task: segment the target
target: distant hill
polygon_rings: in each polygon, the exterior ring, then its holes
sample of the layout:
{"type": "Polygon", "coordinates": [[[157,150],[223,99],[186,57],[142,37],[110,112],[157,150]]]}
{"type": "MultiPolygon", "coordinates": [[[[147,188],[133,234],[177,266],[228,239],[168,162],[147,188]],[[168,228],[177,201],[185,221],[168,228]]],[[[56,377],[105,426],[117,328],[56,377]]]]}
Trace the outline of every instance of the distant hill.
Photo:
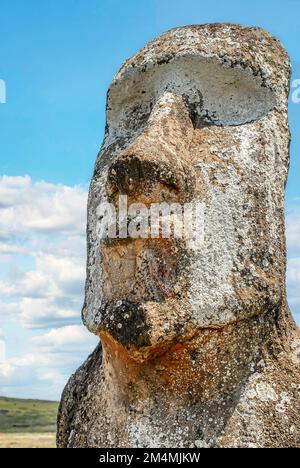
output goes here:
{"type": "Polygon", "coordinates": [[[50,433],[56,431],[56,419],[58,407],[58,402],[24,399],[17,399],[4,397],[0,397],[0,433],[50,433]]]}

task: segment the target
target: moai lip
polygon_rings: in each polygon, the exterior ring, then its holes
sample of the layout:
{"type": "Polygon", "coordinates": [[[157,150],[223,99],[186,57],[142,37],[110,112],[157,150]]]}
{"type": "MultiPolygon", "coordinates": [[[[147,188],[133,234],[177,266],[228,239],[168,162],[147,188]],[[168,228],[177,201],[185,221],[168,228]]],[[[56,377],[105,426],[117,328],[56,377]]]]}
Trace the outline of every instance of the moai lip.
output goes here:
{"type": "Polygon", "coordinates": [[[176,28],[156,38],[123,65],[110,86],[107,99],[107,123],[104,141],[96,162],[88,203],[88,262],[83,321],[89,330],[99,336],[101,344],[70,380],[63,393],[58,420],[58,445],[72,447],[282,447],[300,446],[299,407],[299,360],[300,336],[287,305],[285,284],[286,254],[284,227],[284,193],[288,173],[290,136],[287,113],[290,73],[289,57],[279,42],[262,29],[226,24],[211,24],[176,28]],[[152,236],[129,236],[128,225],[142,223],[149,210],[158,205],[178,207],[203,206],[203,240],[195,245],[186,235],[152,236]],[[99,207],[108,204],[112,213],[120,213],[119,197],[126,197],[128,207],[139,206],[146,215],[140,218],[131,210],[125,236],[120,225],[111,238],[99,234],[99,224],[105,217],[99,207]]]}

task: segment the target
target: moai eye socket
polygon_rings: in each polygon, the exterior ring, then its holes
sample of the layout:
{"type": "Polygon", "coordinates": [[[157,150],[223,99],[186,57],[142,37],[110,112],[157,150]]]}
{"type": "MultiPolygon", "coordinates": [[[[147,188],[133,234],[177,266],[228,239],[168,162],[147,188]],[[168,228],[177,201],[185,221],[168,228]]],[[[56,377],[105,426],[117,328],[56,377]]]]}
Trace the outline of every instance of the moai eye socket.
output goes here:
{"type": "Polygon", "coordinates": [[[114,128],[113,121],[117,122],[115,129],[116,133],[127,135],[137,132],[145,127],[154,104],[165,91],[170,91],[183,97],[189,108],[191,117],[196,128],[205,125],[214,125],[225,126],[240,125],[260,119],[273,109],[276,104],[275,94],[265,85],[261,76],[257,74],[249,67],[243,68],[241,64],[234,66],[230,62],[221,64],[217,59],[194,56],[178,56],[167,63],[157,62],[146,70],[137,68],[130,71],[119,79],[115,80],[110,90],[108,102],[108,112],[107,116],[110,123],[110,128],[114,128]]]}

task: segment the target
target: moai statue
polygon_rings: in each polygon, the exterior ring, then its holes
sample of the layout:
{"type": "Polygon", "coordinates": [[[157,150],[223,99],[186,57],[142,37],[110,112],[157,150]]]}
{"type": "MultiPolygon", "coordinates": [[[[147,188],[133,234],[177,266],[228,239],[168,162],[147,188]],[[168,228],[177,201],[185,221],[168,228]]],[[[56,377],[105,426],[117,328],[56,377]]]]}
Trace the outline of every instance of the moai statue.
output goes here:
{"type": "Polygon", "coordinates": [[[58,416],[58,447],[300,447],[300,371],[300,336],[287,305],[285,280],[286,252],[284,225],[284,192],[288,174],[290,136],[287,113],[290,72],[290,59],[279,42],[261,29],[227,24],[211,24],[180,27],[161,35],[124,63],[110,86],[107,104],[107,124],[103,146],[97,159],[88,201],[88,263],[83,320],[86,327],[100,338],[99,346],[69,381],[63,393],[58,416]],[[106,203],[116,207],[125,197],[129,205],[142,204],[148,208],[162,204],[202,204],[204,236],[200,246],[193,245],[183,236],[128,236],[120,227],[115,236],[101,235],[99,207],[106,203]]]}

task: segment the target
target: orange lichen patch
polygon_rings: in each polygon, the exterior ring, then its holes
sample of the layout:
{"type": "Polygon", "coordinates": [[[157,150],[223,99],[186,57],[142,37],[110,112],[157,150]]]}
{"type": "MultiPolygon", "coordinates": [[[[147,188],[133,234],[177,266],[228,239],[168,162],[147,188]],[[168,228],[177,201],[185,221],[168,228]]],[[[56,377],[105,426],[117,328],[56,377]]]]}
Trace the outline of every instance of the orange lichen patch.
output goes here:
{"type": "Polygon", "coordinates": [[[191,359],[189,349],[190,347],[188,343],[177,343],[168,350],[161,356],[156,359],[153,365],[156,371],[160,373],[162,381],[170,390],[184,393],[195,384],[199,377],[196,373],[191,359]]]}
{"type": "Polygon", "coordinates": [[[175,398],[180,400],[185,399],[191,402],[196,398],[213,398],[221,392],[225,392],[238,382],[247,377],[253,357],[254,350],[260,337],[258,324],[260,319],[253,318],[249,320],[233,323],[219,329],[210,328],[199,330],[190,330],[180,342],[169,341],[157,346],[152,346],[138,350],[134,349],[128,350],[118,343],[108,334],[104,332],[100,334],[104,349],[104,369],[112,380],[116,379],[120,386],[137,385],[141,388],[155,388],[160,392],[173,394],[175,398]]]}
{"type": "Polygon", "coordinates": [[[182,398],[192,394],[196,391],[201,393],[206,392],[212,393],[213,380],[211,376],[215,375],[218,371],[217,354],[217,349],[225,343],[217,343],[218,331],[213,329],[195,333],[193,338],[170,346],[163,354],[158,356],[154,361],[149,361],[153,373],[153,368],[160,373],[160,377],[165,386],[173,393],[182,398]]]}
{"type": "Polygon", "coordinates": [[[105,332],[100,332],[99,336],[100,336],[102,342],[104,354],[103,355],[103,365],[104,371],[109,378],[118,381],[122,384],[126,384],[127,385],[131,382],[135,381],[138,376],[140,372],[140,367],[138,363],[132,357],[127,349],[111,337],[112,336],[105,332]]]}
{"type": "MultiPolygon", "coordinates": [[[[136,360],[137,351],[133,359],[133,354],[117,342],[107,333],[101,331],[100,335],[104,350],[103,367],[106,377],[114,385],[118,385],[123,391],[133,386],[138,387],[139,391],[144,388],[145,392],[155,384],[162,391],[170,391],[174,392],[179,390],[184,392],[192,385],[193,379],[193,371],[189,356],[188,347],[182,343],[178,343],[174,345],[167,344],[147,350],[148,359],[141,362],[136,360]]],[[[144,354],[145,350],[139,353],[144,354]]]]}
{"type": "Polygon", "coordinates": [[[184,341],[176,343],[167,342],[161,345],[145,349],[132,351],[127,349],[116,341],[107,332],[101,332],[100,337],[103,345],[104,353],[103,364],[105,372],[108,378],[122,386],[126,387],[142,381],[145,387],[150,386],[155,382],[161,390],[170,391],[182,397],[186,396],[192,389],[202,387],[202,391],[211,392],[211,386],[214,380],[206,377],[215,375],[218,371],[217,358],[217,349],[225,344],[218,342],[218,330],[206,330],[201,333],[190,331],[190,336],[184,341]],[[206,352],[199,361],[198,357],[200,345],[206,352]],[[203,372],[203,379],[199,378],[203,372]]]}
{"type": "Polygon", "coordinates": [[[214,397],[220,390],[220,376],[224,370],[222,366],[222,348],[225,356],[229,352],[232,356],[236,351],[234,346],[230,348],[226,340],[226,332],[220,330],[208,329],[200,333],[196,332],[184,341],[177,343],[165,343],[159,346],[133,352],[129,351],[119,344],[107,333],[100,334],[104,350],[104,371],[113,385],[119,385],[124,392],[128,388],[133,388],[137,391],[147,394],[149,390],[154,387],[160,392],[172,394],[176,400],[187,400],[192,402],[195,395],[200,395],[214,397]],[[140,353],[140,360],[136,358],[140,353]],[[144,359],[147,354],[147,360],[144,359]]]}

